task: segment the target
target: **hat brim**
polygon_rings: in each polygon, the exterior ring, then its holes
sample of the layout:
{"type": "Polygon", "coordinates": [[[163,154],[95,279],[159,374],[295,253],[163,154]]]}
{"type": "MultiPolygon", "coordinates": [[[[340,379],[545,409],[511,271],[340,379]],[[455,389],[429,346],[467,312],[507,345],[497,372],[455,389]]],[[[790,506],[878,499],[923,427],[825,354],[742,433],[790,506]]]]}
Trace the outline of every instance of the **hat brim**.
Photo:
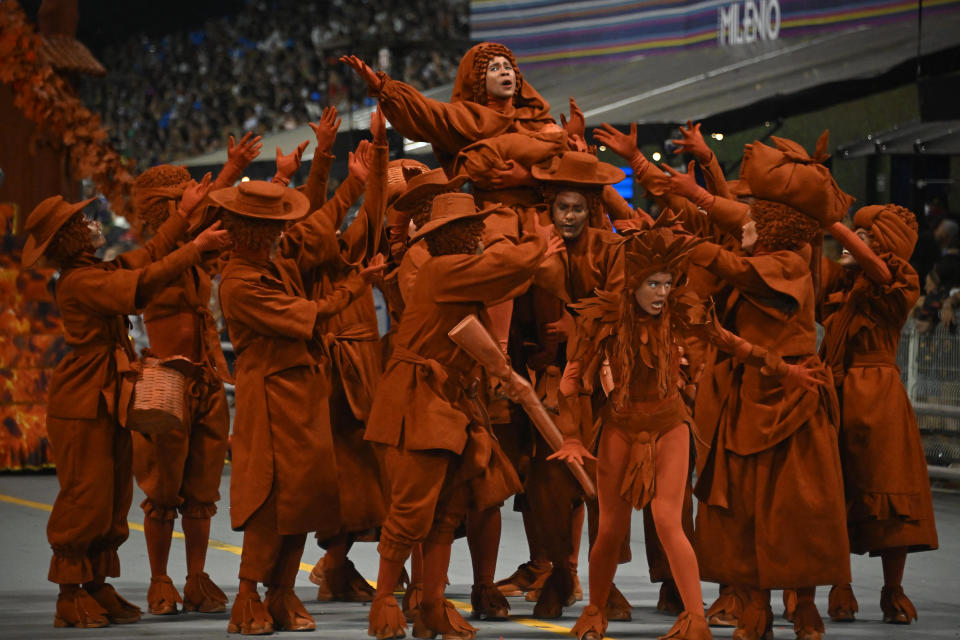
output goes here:
{"type": "Polygon", "coordinates": [[[28,236],[21,254],[21,266],[30,267],[38,261],[60,229],[74,214],[82,210],[98,197],[94,196],[80,202],[56,208],[52,214],[55,218],[47,237],[38,241],[32,233],[28,236]]]}
{"type": "Polygon", "coordinates": [[[414,243],[428,234],[448,224],[453,222],[481,217],[485,217],[497,210],[501,205],[497,203],[482,210],[471,213],[430,221],[426,223],[410,236],[409,243],[414,243]]]}
{"type": "Polygon", "coordinates": [[[401,211],[410,211],[417,207],[418,203],[432,198],[441,193],[448,192],[452,190],[459,191],[462,186],[470,179],[467,176],[459,175],[446,183],[442,184],[433,183],[418,185],[406,191],[401,195],[397,199],[393,204],[394,208],[401,211]]]}
{"type": "Polygon", "coordinates": [[[208,193],[208,197],[216,204],[235,214],[245,217],[268,220],[295,220],[303,217],[308,213],[310,206],[309,200],[306,196],[295,189],[286,188],[283,193],[282,202],[283,212],[268,215],[243,209],[239,200],[239,187],[228,187],[208,193]]]}
{"type": "Polygon", "coordinates": [[[600,187],[618,183],[626,179],[626,174],[620,169],[608,164],[605,168],[601,163],[590,177],[581,177],[573,175],[558,174],[535,165],[530,171],[533,178],[542,182],[600,187]]]}

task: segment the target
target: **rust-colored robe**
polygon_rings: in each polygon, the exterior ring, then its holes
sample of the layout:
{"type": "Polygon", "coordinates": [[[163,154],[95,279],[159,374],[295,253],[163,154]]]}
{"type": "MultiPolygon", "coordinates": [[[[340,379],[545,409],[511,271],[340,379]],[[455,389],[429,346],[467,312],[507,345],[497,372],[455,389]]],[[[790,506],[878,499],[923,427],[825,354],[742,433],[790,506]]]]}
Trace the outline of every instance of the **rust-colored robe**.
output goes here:
{"type": "Polygon", "coordinates": [[[872,282],[861,272],[851,281],[837,263],[823,259],[825,305],[824,337],[820,353],[833,371],[841,403],[840,450],[844,476],[850,546],[853,553],[877,553],[889,548],[907,547],[910,552],[936,549],[938,545],[928,471],[916,419],[896,364],[896,356],[903,326],[920,293],[918,275],[907,262],[888,253],[884,258],[894,279],[883,286],[872,282]]]}
{"type": "MultiPolygon", "coordinates": [[[[785,390],[778,381],[766,378],[755,368],[743,366],[731,357],[718,356],[706,366],[700,382],[695,409],[696,424],[703,440],[712,444],[706,460],[701,463],[696,492],[700,499],[695,539],[704,580],[762,588],[793,588],[849,582],[849,570],[845,512],[837,438],[838,406],[832,383],[818,392],[801,389],[785,390]]],[[[828,380],[830,375],[815,356],[816,334],[813,284],[809,268],[810,246],[797,251],[781,251],[742,256],[710,243],[697,251],[693,261],[735,286],[722,313],[726,327],[746,340],[779,354],[786,360],[818,368],[828,380]]]]}
{"type": "Polygon", "coordinates": [[[339,248],[327,207],[332,207],[352,187],[345,181],[332,201],[283,233],[277,257],[257,262],[234,255],[223,270],[220,291],[221,305],[237,355],[236,372],[236,409],[232,442],[231,519],[233,528],[240,529],[274,490],[276,494],[277,525],[280,536],[315,531],[322,540],[337,533],[341,527],[336,464],[329,421],[329,381],[323,373],[323,354],[312,346],[316,321],[340,312],[364,290],[365,282],[358,277],[351,278],[322,300],[311,300],[303,277],[339,255],[339,248]]]}

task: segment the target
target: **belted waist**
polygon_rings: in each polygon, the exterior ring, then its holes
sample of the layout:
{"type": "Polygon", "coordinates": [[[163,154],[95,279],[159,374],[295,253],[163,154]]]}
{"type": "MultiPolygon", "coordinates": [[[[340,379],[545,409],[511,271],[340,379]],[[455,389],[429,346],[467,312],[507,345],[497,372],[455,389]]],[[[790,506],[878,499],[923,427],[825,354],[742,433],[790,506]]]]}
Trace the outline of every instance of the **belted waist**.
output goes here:
{"type": "Polygon", "coordinates": [[[852,353],[848,368],[861,366],[875,366],[896,368],[899,372],[899,367],[896,363],[895,356],[885,351],[877,351],[875,352],[852,353]]]}

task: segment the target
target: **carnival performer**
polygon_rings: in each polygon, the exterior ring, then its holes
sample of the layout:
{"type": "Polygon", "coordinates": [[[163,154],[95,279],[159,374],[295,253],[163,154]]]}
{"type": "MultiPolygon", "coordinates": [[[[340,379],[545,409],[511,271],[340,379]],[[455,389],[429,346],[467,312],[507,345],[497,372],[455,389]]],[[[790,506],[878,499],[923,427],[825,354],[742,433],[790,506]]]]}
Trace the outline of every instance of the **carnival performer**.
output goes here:
{"type": "Polygon", "coordinates": [[[125,425],[135,374],[136,355],[128,335],[126,315],[135,313],[154,295],[185,270],[200,263],[203,253],[220,249],[227,235],[214,226],[173,252],[178,240],[188,229],[187,217],[211,186],[209,173],[200,184],[192,183],[185,188],[175,215],[171,215],[144,248],[128,252],[109,262],[101,262],[94,252],[105,244],[99,223],[86,219],[81,210],[94,199],[71,204],[58,195],[45,199],[32,211],[25,224],[27,239],[22,256],[23,266],[30,266],[43,256],[55,264],[60,274],[55,297],[64,324],[65,340],[71,351],[55,369],[49,388],[47,428],[56,464],[60,489],[46,528],[53,553],[48,578],[60,586],[54,626],[92,628],[136,622],[142,611],[117,594],[106,578],[121,575],[117,549],[128,537],[127,515],[132,498],[132,448],[130,432],[125,425]]]}
{"type": "MultiPolygon", "coordinates": [[[[148,300],[143,315],[152,355],[161,359],[182,356],[198,365],[184,392],[184,428],[150,436],[133,431],[133,473],[146,497],[141,505],[144,511],[144,530],[152,577],[147,596],[149,613],[157,615],[176,614],[181,602],[185,611],[225,612],[227,597],[204,571],[211,517],[216,513],[220,482],[229,437],[229,413],[223,382],[231,380],[220,344],[216,324],[210,311],[211,277],[219,268],[218,254],[204,264],[190,267],[180,277],[148,300]],[[174,525],[178,511],[182,515],[187,571],[183,599],[166,572],[174,525]]],[[[150,239],[170,216],[191,181],[190,173],[182,166],[158,165],[143,172],[134,180],[133,197],[140,239],[150,239]]],[[[231,186],[260,151],[260,138],[248,133],[236,145],[231,135],[228,146],[228,159],[211,189],[231,186]]],[[[192,226],[199,227],[207,221],[198,220],[192,226]]]]}
{"type": "MultiPolygon", "coordinates": [[[[918,275],[908,262],[917,240],[917,224],[913,212],[893,204],[862,207],[853,217],[854,231],[837,221],[827,230],[845,247],[839,264],[824,259],[823,313],[825,334],[820,354],[832,369],[841,405],[840,448],[844,477],[850,552],[881,556],[884,581],[880,599],[884,623],[909,624],[918,614],[901,586],[907,553],[935,549],[938,545],[927,467],[916,419],[895,361],[903,325],[920,294],[918,275]]],[[[859,607],[850,584],[837,584],[830,590],[828,614],[835,621],[852,621],[859,607]]]]}
{"type": "MultiPolygon", "coordinates": [[[[712,444],[704,462],[698,462],[696,542],[703,579],[740,587],[748,598],[733,638],[751,640],[767,637],[772,627],[770,589],[797,589],[798,601],[792,620],[798,639],[819,639],[825,628],[814,603],[815,585],[844,583],[849,574],[848,549],[837,436],[838,406],[832,382],[816,391],[787,387],[767,379],[733,359],[717,355],[709,359],[697,390],[695,417],[703,440],[712,444]]],[[[720,314],[724,324],[748,341],[776,352],[789,362],[818,370],[823,380],[830,381],[830,372],[817,358],[811,242],[819,237],[819,229],[840,219],[853,200],[839,189],[823,162],[828,138],[825,131],[812,158],[797,142],[774,137],[775,148],[758,142],[746,146],[741,172],[756,200],[748,205],[711,195],[695,183],[691,170],[682,175],[666,166],[672,191],[696,203],[729,232],[740,230],[742,251],[731,251],[711,242],[697,248],[691,261],[734,286],[720,314]]]]}
{"type": "MultiPolygon", "coordinates": [[[[236,412],[232,441],[231,526],[244,531],[239,593],[232,606],[229,633],[270,634],[274,629],[307,630],[316,625],[292,590],[308,532],[317,532],[322,540],[336,535],[341,527],[336,464],[329,424],[329,382],[323,372],[323,356],[311,346],[317,327],[358,297],[382,267],[376,259],[324,299],[311,300],[303,276],[338,255],[337,239],[327,211],[320,209],[287,229],[289,222],[303,217],[310,207],[306,196],[274,182],[251,181],[210,194],[215,203],[227,210],[223,218],[234,242],[234,252],[223,270],[220,292],[221,306],[237,353],[236,412]],[[266,599],[262,603],[257,592],[257,582],[267,585],[266,599]]],[[[346,194],[358,191],[348,183],[365,179],[367,160],[363,143],[347,162],[351,175],[326,207],[350,206],[346,194]]]]}
{"type": "Polygon", "coordinates": [[[443,633],[445,638],[473,638],[476,632],[443,596],[453,534],[469,509],[482,510],[497,505],[519,489],[519,480],[484,423],[484,410],[471,379],[472,361],[446,335],[468,313],[481,313],[486,306],[510,298],[526,286],[544,253],[544,241],[534,234],[525,234],[517,244],[505,240],[481,251],[482,219],[494,211],[494,207],[478,211],[469,193],[442,193],[432,199],[430,218],[411,236],[411,240],[425,239],[430,257],[421,264],[410,292],[404,298],[406,306],[393,352],[375,398],[365,437],[378,445],[391,488],[390,505],[379,543],[380,565],[376,596],[371,607],[369,633],[379,638],[404,637],[406,622],[392,594],[413,545],[423,543],[423,594],[414,627],[414,635],[443,633]]]}

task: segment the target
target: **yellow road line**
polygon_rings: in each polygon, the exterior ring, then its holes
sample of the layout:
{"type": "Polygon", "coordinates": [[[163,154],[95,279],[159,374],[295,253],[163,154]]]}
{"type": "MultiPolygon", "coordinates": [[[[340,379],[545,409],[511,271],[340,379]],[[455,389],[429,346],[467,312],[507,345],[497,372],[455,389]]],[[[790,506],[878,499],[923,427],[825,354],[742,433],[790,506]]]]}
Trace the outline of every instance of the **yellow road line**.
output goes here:
{"type": "MultiPolygon", "coordinates": [[[[535,619],[511,617],[509,621],[526,626],[565,635],[569,634],[570,628],[535,619]]],[[[52,505],[18,498],[0,493],[0,502],[5,502],[48,512],[52,511],[52,505]]],[[[214,539],[210,539],[208,544],[209,548],[230,552],[236,555],[241,555],[243,548],[214,539]]],[[[472,610],[472,606],[466,602],[455,600],[449,600],[458,609],[469,614],[472,610]]],[[[127,520],[129,529],[144,532],[143,524],[127,520]]],[[[313,565],[301,562],[300,570],[309,573],[313,570],[313,565]]],[[[180,539],[185,538],[181,532],[173,531],[173,537],[180,539]]],[[[605,637],[605,640],[614,640],[613,638],[605,637]]],[[[371,582],[375,587],[375,582],[371,582]]]]}

